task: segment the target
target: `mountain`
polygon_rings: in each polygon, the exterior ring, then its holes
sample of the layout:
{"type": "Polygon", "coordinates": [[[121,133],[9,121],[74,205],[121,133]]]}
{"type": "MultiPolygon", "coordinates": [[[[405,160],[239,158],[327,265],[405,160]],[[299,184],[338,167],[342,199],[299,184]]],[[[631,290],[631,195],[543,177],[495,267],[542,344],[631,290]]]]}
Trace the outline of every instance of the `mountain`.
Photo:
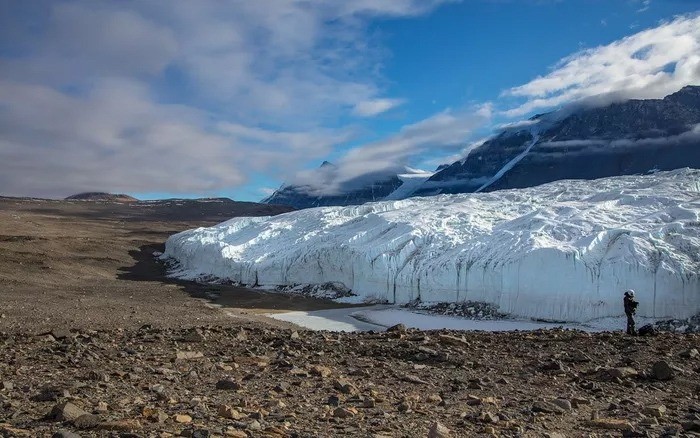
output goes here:
{"type": "Polygon", "coordinates": [[[700,86],[688,86],[662,99],[631,100],[605,105],[581,105],[534,116],[530,120],[506,128],[458,161],[438,167],[433,174],[413,171],[369,174],[344,183],[331,193],[317,189],[332,186],[339,172],[335,165],[326,162],[309,177],[307,184],[284,185],[262,203],[288,205],[298,208],[360,204],[372,201],[402,199],[415,196],[477,192],[529,187],[564,179],[587,180],[621,175],[644,174],[687,167],[700,168],[700,86]]]}
{"type": "Polygon", "coordinates": [[[528,187],[563,179],[593,179],[619,175],[640,174],[686,167],[700,168],[700,86],[689,86],[662,99],[630,100],[601,107],[581,107],[575,110],[568,109],[536,116],[519,128],[506,129],[474,150],[465,158],[435,173],[412,195],[431,195],[441,193],[464,193],[528,187]]]}
{"type": "Polygon", "coordinates": [[[103,192],[85,192],[66,197],[65,200],[74,200],[97,201],[122,202],[135,202],[139,200],[126,194],[114,194],[103,192]]]}
{"type": "MultiPolygon", "coordinates": [[[[271,195],[260,202],[267,204],[274,204],[291,206],[298,209],[325,206],[338,206],[355,205],[385,199],[402,186],[406,180],[416,182],[410,178],[414,175],[420,175],[424,177],[418,182],[422,182],[430,176],[407,168],[404,173],[384,172],[371,173],[350,179],[334,186],[339,177],[339,169],[334,164],[324,161],[322,165],[310,175],[310,183],[283,185],[271,195]],[[330,187],[334,187],[331,191],[330,187]]],[[[403,197],[409,196],[418,186],[417,184],[409,185],[413,188],[403,197]]]]}

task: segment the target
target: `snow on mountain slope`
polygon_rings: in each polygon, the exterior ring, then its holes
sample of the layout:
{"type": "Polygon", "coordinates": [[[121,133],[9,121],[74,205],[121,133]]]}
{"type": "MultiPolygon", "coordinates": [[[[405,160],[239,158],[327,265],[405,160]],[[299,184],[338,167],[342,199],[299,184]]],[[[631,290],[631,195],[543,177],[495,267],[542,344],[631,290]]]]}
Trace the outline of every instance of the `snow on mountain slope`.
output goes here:
{"type": "Polygon", "coordinates": [[[417,170],[413,173],[397,174],[402,183],[398,188],[384,198],[384,200],[397,200],[404,199],[411,196],[415,190],[419,188],[422,184],[434,174],[434,172],[426,172],[417,170]]]}
{"type": "Polygon", "coordinates": [[[213,227],[186,231],[169,237],[164,256],[177,260],[181,269],[174,274],[182,278],[213,276],[252,285],[269,286],[299,283],[342,282],[356,294],[402,304],[417,299],[426,302],[482,301],[500,306],[500,311],[516,316],[580,322],[622,314],[622,291],[634,288],[640,301],[639,315],[644,317],[685,318],[700,312],[700,170],[682,169],[645,176],[626,176],[587,181],[560,181],[532,188],[379,202],[359,206],[315,208],[266,218],[236,218],[213,227]]]}

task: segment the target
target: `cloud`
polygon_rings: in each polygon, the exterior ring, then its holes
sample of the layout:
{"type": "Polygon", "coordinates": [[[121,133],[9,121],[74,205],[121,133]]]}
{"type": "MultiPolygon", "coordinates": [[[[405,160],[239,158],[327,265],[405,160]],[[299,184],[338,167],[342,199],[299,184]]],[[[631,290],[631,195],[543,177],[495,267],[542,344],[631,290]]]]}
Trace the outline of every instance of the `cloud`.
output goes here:
{"type": "Polygon", "coordinates": [[[353,114],[360,117],[371,117],[385,112],[402,104],[404,101],[400,99],[392,99],[384,98],[382,99],[376,99],[360,102],[356,104],[353,110],[353,114]]]}
{"type": "Polygon", "coordinates": [[[652,29],[646,30],[607,45],[582,51],[564,59],[549,74],[507,91],[505,95],[526,99],[524,103],[503,113],[509,117],[522,116],[538,109],[554,107],[596,96],[599,103],[636,98],[659,98],[676,91],[685,85],[700,83],[700,16],[695,15],[676,19],[652,29]]]}
{"type": "Polygon", "coordinates": [[[176,0],[143,2],[95,2],[87,0],[58,1],[38,0],[31,2],[4,2],[0,22],[0,186],[6,195],[65,196],[82,190],[199,193],[232,189],[246,182],[251,172],[265,172],[278,176],[324,155],[352,136],[351,130],[335,126],[338,116],[379,114],[402,102],[382,96],[380,69],[384,52],[367,28],[373,18],[401,18],[422,15],[451,0],[362,0],[351,2],[329,2],[318,0],[273,0],[263,1],[176,0]]]}
{"type": "Polygon", "coordinates": [[[341,193],[348,189],[348,184],[360,183],[364,177],[372,179],[380,176],[406,172],[410,160],[426,152],[446,152],[462,149],[474,129],[484,125],[488,120],[482,108],[472,108],[462,111],[444,110],[418,122],[404,126],[398,133],[382,140],[364,145],[350,150],[331,168],[301,172],[290,183],[296,185],[304,186],[310,195],[331,195],[341,193]]]}

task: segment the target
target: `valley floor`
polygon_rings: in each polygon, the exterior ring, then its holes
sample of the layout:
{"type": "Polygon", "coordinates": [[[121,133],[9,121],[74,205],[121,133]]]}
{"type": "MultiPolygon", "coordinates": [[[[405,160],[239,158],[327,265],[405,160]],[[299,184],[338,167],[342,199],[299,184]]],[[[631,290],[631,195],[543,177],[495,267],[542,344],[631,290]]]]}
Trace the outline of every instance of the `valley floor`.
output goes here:
{"type": "Polygon", "coordinates": [[[168,235],[187,228],[216,223],[226,218],[221,212],[197,210],[170,220],[121,204],[0,199],[0,436],[51,437],[224,437],[306,437],[523,436],[527,437],[630,436],[687,436],[700,429],[700,356],[696,350],[700,336],[664,334],[651,338],[631,338],[618,333],[589,333],[567,330],[492,333],[404,330],[376,333],[338,333],[305,331],[263,314],[347,307],[330,302],[216,285],[200,285],[167,279],[153,256],[168,235]],[[204,298],[214,295],[227,311],[210,307],[204,298]]]}

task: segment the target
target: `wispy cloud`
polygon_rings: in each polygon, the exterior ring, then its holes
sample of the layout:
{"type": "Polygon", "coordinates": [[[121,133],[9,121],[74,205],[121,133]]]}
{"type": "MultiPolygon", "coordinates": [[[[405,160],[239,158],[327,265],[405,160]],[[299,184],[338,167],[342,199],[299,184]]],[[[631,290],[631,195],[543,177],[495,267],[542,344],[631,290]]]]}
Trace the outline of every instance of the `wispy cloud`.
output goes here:
{"type": "Polygon", "coordinates": [[[221,1],[217,0],[178,0],[142,2],[45,1],[4,3],[0,21],[0,175],[3,193],[19,195],[64,196],[80,190],[200,192],[233,188],[245,182],[251,171],[277,172],[281,166],[298,167],[307,160],[324,155],[336,144],[348,138],[346,130],[329,130],[339,115],[373,116],[401,103],[400,99],[384,95],[377,72],[382,60],[381,47],[367,30],[368,22],[378,17],[410,17],[424,14],[448,0],[364,0],[349,2],[328,2],[317,0],[221,1]]]}
{"type": "Polygon", "coordinates": [[[353,114],[360,117],[371,117],[383,113],[404,103],[403,99],[390,99],[385,98],[381,99],[376,99],[359,102],[355,106],[353,110],[353,114]]]}
{"type": "Polygon", "coordinates": [[[444,110],[416,123],[404,126],[398,133],[382,140],[352,149],[337,162],[335,167],[321,171],[315,170],[299,173],[290,183],[304,185],[310,194],[321,195],[337,194],[347,190],[349,183],[360,181],[363,176],[374,178],[379,175],[386,175],[405,172],[410,160],[428,151],[433,152],[440,151],[447,153],[463,149],[473,130],[485,124],[488,120],[488,113],[481,107],[460,111],[444,110]]]}
{"type": "Polygon", "coordinates": [[[598,95],[600,104],[605,100],[599,96],[607,96],[608,101],[632,98],[660,98],[688,84],[700,83],[700,16],[696,16],[682,17],[607,45],[582,51],[562,60],[549,74],[507,91],[506,95],[524,98],[526,102],[515,108],[505,111],[506,115],[513,117],[521,116],[542,108],[550,108],[598,95]]]}

